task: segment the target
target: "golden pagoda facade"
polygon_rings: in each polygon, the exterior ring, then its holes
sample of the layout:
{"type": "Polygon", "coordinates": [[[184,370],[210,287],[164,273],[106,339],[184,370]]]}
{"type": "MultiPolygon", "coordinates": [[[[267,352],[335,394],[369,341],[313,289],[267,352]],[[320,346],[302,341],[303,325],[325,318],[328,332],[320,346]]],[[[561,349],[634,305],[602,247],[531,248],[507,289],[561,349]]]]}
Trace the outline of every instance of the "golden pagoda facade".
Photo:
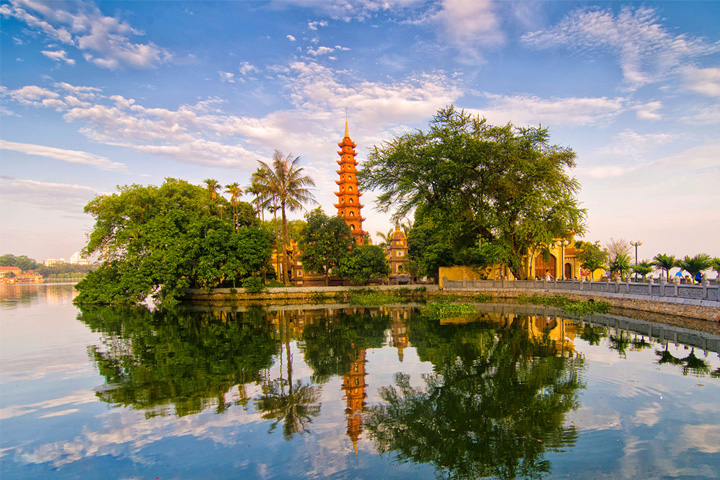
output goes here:
{"type": "Polygon", "coordinates": [[[363,231],[362,222],[366,219],[361,216],[361,209],[365,206],[360,203],[360,198],[362,194],[359,190],[356,176],[357,168],[356,153],[355,149],[357,145],[350,139],[348,129],[348,124],[346,120],[344,139],[337,145],[342,149],[337,152],[341,158],[337,162],[341,169],[336,171],[340,179],[335,181],[338,186],[338,191],[334,193],[338,198],[338,203],[334,204],[339,216],[341,216],[350,227],[358,245],[363,245],[367,232],[363,231]]]}

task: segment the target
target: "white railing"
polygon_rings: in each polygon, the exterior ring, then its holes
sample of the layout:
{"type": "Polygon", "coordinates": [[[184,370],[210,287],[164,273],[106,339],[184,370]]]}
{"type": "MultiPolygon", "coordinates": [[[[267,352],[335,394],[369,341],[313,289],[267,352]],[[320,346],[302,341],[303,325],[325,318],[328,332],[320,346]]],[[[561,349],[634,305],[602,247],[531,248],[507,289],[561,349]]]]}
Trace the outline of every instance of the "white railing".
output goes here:
{"type": "Polygon", "coordinates": [[[685,299],[704,300],[720,302],[720,285],[711,285],[707,283],[700,285],[693,285],[670,283],[659,283],[611,282],[570,281],[522,280],[449,280],[443,277],[443,288],[447,290],[489,290],[506,289],[531,291],[535,290],[550,291],[554,290],[570,292],[604,294],[622,294],[653,297],[665,297],[685,299]]]}

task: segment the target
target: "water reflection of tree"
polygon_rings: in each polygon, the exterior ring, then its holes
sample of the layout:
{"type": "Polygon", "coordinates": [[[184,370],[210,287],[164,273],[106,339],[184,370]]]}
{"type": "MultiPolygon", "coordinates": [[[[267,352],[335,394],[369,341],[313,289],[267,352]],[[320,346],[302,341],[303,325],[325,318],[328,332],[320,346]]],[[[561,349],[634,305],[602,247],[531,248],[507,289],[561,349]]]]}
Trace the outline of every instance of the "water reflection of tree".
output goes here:
{"type": "Polygon", "coordinates": [[[565,414],[578,406],[577,393],[583,386],[579,377],[584,364],[583,359],[557,355],[557,348],[547,335],[535,339],[528,335],[530,318],[516,317],[503,326],[480,323],[446,326],[420,318],[412,323],[410,340],[422,358],[432,361],[436,371],[423,377],[424,387],[412,387],[408,375],[397,375],[394,386],[383,387],[380,394],[385,402],[373,408],[366,424],[382,453],[394,451],[400,460],[436,464],[439,476],[451,478],[514,477],[540,477],[550,472],[551,465],[543,456],[544,452],[557,450],[574,445],[577,435],[574,426],[564,426],[565,414]]]}
{"type": "Polygon", "coordinates": [[[230,405],[224,401],[227,390],[238,384],[240,389],[240,398],[236,403],[244,404],[243,385],[261,381],[260,372],[272,366],[272,358],[278,344],[264,320],[264,312],[255,310],[243,313],[224,311],[190,312],[182,309],[151,312],[142,307],[82,307],[78,319],[102,335],[102,345],[92,346],[89,351],[107,385],[96,394],[102,400],[113,404],[149,410],[148,415],[167,414],[166,410],[157,411],[156,407],[173,406],[175,415],[181,416],[198,412],[214,404],[219,414],[230,405]]]}
{"type": "Polygon", "coordinates": [[[262,414],[262,418],[275,421],[270,428],[270,433],[276,428],[279,422],[283,421],[283,435],[286,440],[290,440],[294,434],[301,434],[307,431],[312,417],[318,416],[321,406],[318,402],[320,395],[320,388],[312,385],[304,385],[301,381],[293,382],[293,357],[290,346],[291,330],[289,322],[283,310],[279,314],[279,326],[280,338],[283,347],[279,353],[280,363],[280,378],[264,383],[263,388],[263,395],[256,401],[256,407],[262,414]],[[285,353],[286,378],[283,378],[283,353],[285,353]]]}
{"type": "Polygon", "coordinates": [[[718,377],[718,370],[711,372],[709,364],[704,360],[697,357],[694,352],[694,347],[692,348],[690,353],[684,358],[678,358],[672,355],[668,350],[668,344],[665,344],[664,350],[660,351],[656,350],[655,352],[658,357],[657,363],[661,365],[665,364],[682,366],[682,373],[686,376],[690,374],[701,377],[710,374],[711,377],[718,377]]]}
{"type": "Polygon", "coordinates": [[[392,323],[389,315],[380,314],[375,310],[376,315],[371,314],[369,309],[350,309],[330,317],[322,318],[305,327],[300,347],[303,352],[305,361],[313,370],[314,374],[313,378],[319,383],[325,383],[331,376],[346,374],[357,357],[360,350],[370,348],[380,348],[384,343],[386,338],[385,333],[392,323]]]}
{"type": "Polygon", "coordinates": [[[606,327],[595,326],[588,324],[584,324],[580,334],[580,338],[586,341],[590,345],[598,346],[603,338],[608,336],[606,327]]]}
{"type": "Polygon", "coordinates": [[[631,344],[631,340],[628,334],[624,331],[620,331],[618,335],[609,335],[610,344],[609,348],[612,350],[616,350],[620,356],[627,359],[627,350],[631,344]]]}

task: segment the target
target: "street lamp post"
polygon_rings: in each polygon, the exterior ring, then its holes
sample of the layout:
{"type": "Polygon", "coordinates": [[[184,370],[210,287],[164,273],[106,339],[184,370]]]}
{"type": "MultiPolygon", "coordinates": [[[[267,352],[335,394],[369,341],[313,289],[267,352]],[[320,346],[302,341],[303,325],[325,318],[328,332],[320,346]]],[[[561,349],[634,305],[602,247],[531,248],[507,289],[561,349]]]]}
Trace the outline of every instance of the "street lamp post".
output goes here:
{"type": "MultiPolygon", "coordinates": [[[[635,266],[637,266],[638,262],[638,247],[643,244],[642,243],[641,241],[631,241],[630,243],[635,249],[635,266]]],[[[635,282],[637,279],[637,272],[634,272],[634,276],[635,282]]]]}

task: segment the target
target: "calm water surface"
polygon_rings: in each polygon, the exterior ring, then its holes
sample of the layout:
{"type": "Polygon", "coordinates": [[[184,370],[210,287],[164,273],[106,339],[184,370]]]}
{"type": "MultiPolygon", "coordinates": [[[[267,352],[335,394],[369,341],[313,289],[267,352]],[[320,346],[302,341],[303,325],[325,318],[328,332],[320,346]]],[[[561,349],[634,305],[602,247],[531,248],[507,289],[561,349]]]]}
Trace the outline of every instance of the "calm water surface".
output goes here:
{"type": "Polygon", "coordinates": [[[561,318],[555,311],[527,306],[482,306],[478,317],[441,320],[424,317],[416,307],[351,308],[331,307],[244,309],[185,308],[161,314],[140,309],[99,308],[80,310],[72,305],[72,286],[0,286],[0,478],[54,478],[182,479],[359,478],[718,478],[720,470],[720,336],[608,316],[593,318],[593,323],[561,318]]]}

